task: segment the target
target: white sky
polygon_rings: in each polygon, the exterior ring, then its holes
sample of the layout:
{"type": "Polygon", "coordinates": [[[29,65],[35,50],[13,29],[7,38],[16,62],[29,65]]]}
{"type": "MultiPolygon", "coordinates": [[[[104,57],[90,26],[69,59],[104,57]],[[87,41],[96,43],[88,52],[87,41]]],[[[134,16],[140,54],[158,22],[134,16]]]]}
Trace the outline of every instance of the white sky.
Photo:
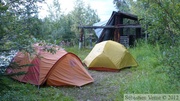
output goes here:
{"type": "MultiPolygon", "coordinates": [[[[114,7],[113,0],[83,0],[85,4],[89,4],[90,5],[92,9],[96,10],[99,17],[100,17],[101,21],[108,20],[110,17],[112,13],[112,11],[116,11],[116,8],[114,7]]],[[[59,1],[61,5],[61,10],[64,12],[68,12],[72,10],[73,10],[73,8],[75,0],[59,0],[59,1]]],[[[47,14],[47,8],[44,4],[40,13],[40,17],[42,18],[46,16],[47,14]]],[[[44,0],[49,4],[53,1],[51,0],[44,0]]]]}

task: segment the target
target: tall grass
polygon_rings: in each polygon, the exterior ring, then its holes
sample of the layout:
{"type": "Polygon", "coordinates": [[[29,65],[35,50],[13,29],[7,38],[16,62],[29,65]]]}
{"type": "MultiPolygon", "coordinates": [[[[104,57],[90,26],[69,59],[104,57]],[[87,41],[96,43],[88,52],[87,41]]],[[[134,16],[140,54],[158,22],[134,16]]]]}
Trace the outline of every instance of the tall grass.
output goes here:
{"type": "Polygon", "coordinates": [[[62,92],[60,92],[57,88],[53,87],[41,87],[39,90],[37,86],[34,86],[30,84],[27,84],[21,83],[17,81],[11,80],[13,79],[7,79],[6,77],[6,82],[10,83],[9,84],[10,89],[2,91],[1,90],[0,97],[0,101],[73,101],[73,98],[71,97],[67,97],[62,94],[62,92]]]}
{"type": "Polygon", "coordinates": [[[176,88],[178,87],[174,85],[169,82],[171,78],[167,75],[167,71],[166,73],[167,68],[163,63],[162,65],[163,55],[161,51],[160,52],[159,46],[158,44],[154,45],[147,44],[143,42],[139,42],[136,47],[128,49],[137,61],[139,65],[137,68],[132,68],[132,75],[128,77],[126,77],[120,86],[119,92],[117,95],[117,96],[116,100],[120,101],[124,99],[123,98],[124,94],[167,94],[165,93],[171,94],[176,93],[180,93],[180,88],[176,88]]]}
{"type": "Polygon", "coordinates": [[[73,46],[75,47],[64,47],[66,51],[76,54],[81,60],[85,59],[85,58],[87,55],[91,50],[90,48],[85,48],[79,49],[79,47],[77,46],[73,46]]]}

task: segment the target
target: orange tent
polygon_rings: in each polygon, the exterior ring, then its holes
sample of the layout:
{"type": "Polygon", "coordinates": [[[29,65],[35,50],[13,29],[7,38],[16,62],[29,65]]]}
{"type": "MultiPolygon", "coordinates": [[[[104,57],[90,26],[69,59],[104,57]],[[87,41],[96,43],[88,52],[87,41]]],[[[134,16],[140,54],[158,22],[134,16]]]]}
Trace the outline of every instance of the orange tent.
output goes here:
{"type": "Polygon", "coordinates": [[[94,81],[93,79],[87,71],[83,66],[81,61],[75,54],[66,52],[65,50],[61,49],[57,50],[55,54],[50,53],[46,51],[44,51],[44,47],[36,44],[34,46],[36,53],[36,55],[31,55],[27,53],[19,52],[17,54],[14,59],[15,62],[21,65],[32,64],[32,66],[29,66],[23,67],[19,69],[8,69],[7,72],[9,73],[26,72],[26,74],[25,75],[17,76],[13,76],[13,78],[19,81],[36,85],[41,85],[45,84],[53,86],[82,86],[86,84],[90,83],[94,81]]]}

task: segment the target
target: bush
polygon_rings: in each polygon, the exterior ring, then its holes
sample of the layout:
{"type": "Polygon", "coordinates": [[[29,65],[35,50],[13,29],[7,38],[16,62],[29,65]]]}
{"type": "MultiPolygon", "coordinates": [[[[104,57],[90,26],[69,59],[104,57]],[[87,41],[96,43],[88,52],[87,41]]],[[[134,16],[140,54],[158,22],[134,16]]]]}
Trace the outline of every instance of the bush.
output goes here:
{"type": "Polygon", "coordinates": [[[167,67],[167,70],[166,71],[171,79],[170,79],[172,83],[177,84],[175,85],[179,85],[180,83],[180,61],[179,63],[180,57],[180,46],[175,46],[171,47],[164,49],[164,57],[162,63],[163,64],[167,67]]]}

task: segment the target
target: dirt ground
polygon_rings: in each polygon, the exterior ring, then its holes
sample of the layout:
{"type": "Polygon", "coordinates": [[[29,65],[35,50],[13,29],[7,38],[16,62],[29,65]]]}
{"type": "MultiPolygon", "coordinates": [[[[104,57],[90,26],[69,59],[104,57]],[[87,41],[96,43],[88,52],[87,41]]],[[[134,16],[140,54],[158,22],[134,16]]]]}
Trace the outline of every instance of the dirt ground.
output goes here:
{"type": "Polygon", "coordinates": [[[111,101],[115,100],[115,99],[119,92],[121,84],[123,83],[123,79],[127,78],[126,77],[131,75],[130,69],[125,69],[118,72],[109,72],[95,71],[89,70],[89,72],[94,79],[94,82],[89,84],[82,87],[61,87],[58,89],[62,90],[63,94],[67,96],[70,96],[74,98],[78,101],[111,101]]]}

